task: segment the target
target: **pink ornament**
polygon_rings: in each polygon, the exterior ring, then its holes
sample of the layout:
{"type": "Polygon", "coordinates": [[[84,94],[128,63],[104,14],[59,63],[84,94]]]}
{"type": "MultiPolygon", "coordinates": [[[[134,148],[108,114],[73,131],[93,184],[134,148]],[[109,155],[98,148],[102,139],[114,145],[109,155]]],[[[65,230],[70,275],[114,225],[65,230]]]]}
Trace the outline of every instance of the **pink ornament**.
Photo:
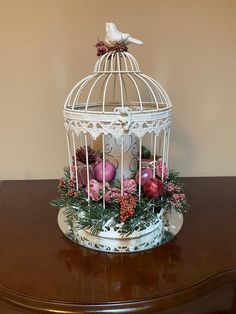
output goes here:
{"type": "MultiPolygon", "coordinates": [[[[110,182],[115,178],[116,172],[115,166],[109,161],[106,161],[105,164],[105,180],[106,182],[110,182]]],[[[94,176],[97,181],[102,182],[103,182],[103,162],[101,161],[96,164],[93,169],[94,171],[94,176]]]]}
{"type": "MultiPolygon", "coordinates": [[[[141,185],[143,186],[147,180],[148,180],[153,177],[153,170],[150,168],[145,168],[141,170],[141,185]]],[[[139,173],[137,173],[135,177],[135,180],[138,185],[139,183],[139,173]]]]}
{"type": "Polygon", "coordinates": [[[156,199],[163,195],[165,191],[164,186],[161,180],[160,180],[156,178],[151,178],[147,181],[146,181],[143,187],[144,193],[148,198],[152,199],[156,199]]]}

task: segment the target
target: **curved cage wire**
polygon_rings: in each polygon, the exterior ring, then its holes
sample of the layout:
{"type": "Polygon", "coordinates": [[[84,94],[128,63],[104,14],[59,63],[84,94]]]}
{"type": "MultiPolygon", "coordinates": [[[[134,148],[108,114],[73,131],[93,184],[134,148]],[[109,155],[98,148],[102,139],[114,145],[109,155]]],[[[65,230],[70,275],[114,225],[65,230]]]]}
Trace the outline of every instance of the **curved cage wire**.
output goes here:
{"type": "Polygon", "coordinates": [[[93,74],[86,77],[76,84],[68,96],[63,109],[76,112],[81,111],[91,113],[110,113],[115,112],[117,107],[128,107],[131,113],[142,113],[167,110],[171,108],[171,102],[167,94],[161,85],[152,78],[142,73],[140,69],[137,61],[130,53],[126,52],[114,53],[116,52],[109,52],[99,58],[95,65],[93,74]]]}
{"type": "MultiPolygon", "coordinates": [[[[150,148],[152,158],[148,162],[148,167],[152,169],[154,178],[156,164],[160,157],[162,161],[162,180],[164,176],[164,167],[168,165],[168,157],[171,119],[171,101],[162,86],[152,78],[142,73],[135,58],[129,52],[117,52],[111,51],[100,57],[96,63],[92,74],[84,78],[73,87],[66,100],[64,107],[64,122],[66,130],[69,163],[72,178],[76,177],[76,185],[77,191],[80,184],[81,175],[85,177],[84,184],[88,184],[93,176],[91,167],[88,158],[88,146],[99,148],[101,154],[103,175],[102,188],[103,205],[105,208],[105,191],[106,187],[105,170],[105,161],[109,160],[116,165],[116,179],[120,180],[121,196],[124,191],[124,179],[132,177],[135,172],[139,174],[138,195],[140,202],[141,192],[141,171],[143,166],[142,153],[142,144],[150,148]],[[86,165],[78,165],[75,155],[78,148],[85,146],[86,156],[86,165]],[[84,168],[82,173],[80,167],[84,168]]],[[[90,192],[88,188],[88,202],[90,202],[90,192]]]]}

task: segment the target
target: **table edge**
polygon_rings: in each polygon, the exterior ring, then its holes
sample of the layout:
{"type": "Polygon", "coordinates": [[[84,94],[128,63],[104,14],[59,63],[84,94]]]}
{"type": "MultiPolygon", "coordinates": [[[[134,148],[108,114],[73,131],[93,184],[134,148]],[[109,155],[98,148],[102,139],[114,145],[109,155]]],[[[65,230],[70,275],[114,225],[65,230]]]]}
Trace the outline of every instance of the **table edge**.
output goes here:
{"type": "Polygon", "coordinates": [[[189,302],[213,291],[230,283],[236,287],[236,268],[232,268],[212,275],[203,279],[198,282],[167,294],[160,295],[154,298],[141,300],[102,303],[86,304],[82,304],[74,302],[66,302],[59,300],[50,300],[31,297],[0,286],[0,301],[18,307],[29,310],[33,310],[47,313],[64,311],[73,314],[80,312],[85,313],[97,313],[101,311],[109,313],[109,311],[116,311],[116,313],[133,312],[131,313],[142,312],[144,313],[148,310],[164,310],[169,308],[169,304],[173,304],[175,306],[189,302]],[[174,297],[174,302],[169,303],[174,297]]]}

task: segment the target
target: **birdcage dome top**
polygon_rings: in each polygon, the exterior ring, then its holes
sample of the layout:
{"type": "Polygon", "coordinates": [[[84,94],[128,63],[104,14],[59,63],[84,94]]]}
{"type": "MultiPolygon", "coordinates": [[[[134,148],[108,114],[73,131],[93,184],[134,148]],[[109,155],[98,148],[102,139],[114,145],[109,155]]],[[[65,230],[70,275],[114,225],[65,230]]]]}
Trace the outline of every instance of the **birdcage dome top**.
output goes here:
{"type": "Polygon", "coordinates": [[[133,55],[128,52],[121,52],[111,51],[101,56],[96,63],[92,74],[86,77],[76,84],[70,93],[65,103],[64,109],[74,112],[105,113],[117,112],[117,108],[122,107],[126,107],[132,113],[139,113],[161,111],[167,110],[171,108],[171,102],[167,94],[161,85],[157,81],[141,72],[138,62],[133,55]]]}
{"type": "Polygon", "coordinates": [[[72,128],[78,134],[88,132],[95,138],[102,133],[108,134],[110,133],[117,137],[121,136],[124,132],[133,133],[139,137],[141,137],[156,128],[156,133],[168,125],[171,115],[171,102],[164,88],[155,80],[141,71],[138,63],[134,56],[126,50],[118,50],[114,49],[107,52],[98,59],[92,73],[81,80],[73,87],[65,102],[64,108],[65,128],[72,128]]]}
{"type": "Polygon", "coordinates": [[[103,55],[102,55],[96,63],[94,69],[94,73],[119,73],[117,72],[124,73],[140,73],[141,71],[139,67],[138,63],[134,56],[127,51],[121,51],[118,53],[115,51],[111,51],[107,53],[103,55]]]}

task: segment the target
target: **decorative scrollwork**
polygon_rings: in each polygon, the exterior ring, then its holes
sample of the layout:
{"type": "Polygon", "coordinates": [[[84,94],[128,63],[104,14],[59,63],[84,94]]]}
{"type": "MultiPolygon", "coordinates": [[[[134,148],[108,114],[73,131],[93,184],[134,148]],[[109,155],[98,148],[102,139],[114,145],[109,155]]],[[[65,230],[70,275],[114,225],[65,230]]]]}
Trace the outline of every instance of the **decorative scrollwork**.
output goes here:
{"type": "Polygon", "coordinates": [[[111,135],[117,142],[125,134],[134,135],[140,139],[144,137],[144,135],[150,133],[154,132],[155,135],[159,135],[161,131],[167,130],[170,126],[171,120],[171,116],[154,121],[133,121],[130,125],[128,131],[125,130],[118,125],[111,122],[96,122],[96,123],[70,119],[69,118],[65,118],[64,124],[67,131],[70,130],[78,136],[80,133],[89,134],[93,137],[94,140],[102,134],[107,135],[111,135]]]}

